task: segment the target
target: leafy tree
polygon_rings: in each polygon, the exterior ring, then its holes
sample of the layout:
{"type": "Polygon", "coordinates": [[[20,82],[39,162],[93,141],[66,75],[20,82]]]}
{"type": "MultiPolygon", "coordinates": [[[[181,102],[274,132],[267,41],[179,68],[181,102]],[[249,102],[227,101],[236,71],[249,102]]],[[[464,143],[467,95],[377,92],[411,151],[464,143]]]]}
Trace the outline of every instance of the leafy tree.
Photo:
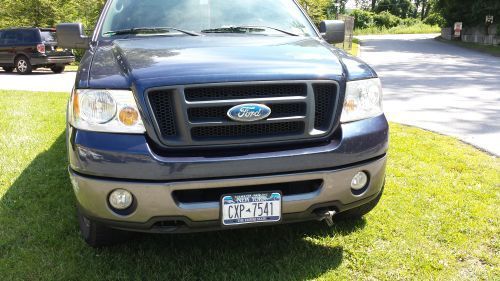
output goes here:
{"type": "Polygon", "coordinates": [[[376,9],[375,10],[376,13],[380,13],[384,11],[390,12],[391,14],[402,18],[406,18],[411,16],[413,15],[414,7],[411,1],[409,0],[380,0],[377,5],[376,9]]]}
{"type": "Polygon", "coordinates": [[[24,26],[25,27],[33,26],[42,27],[51,27],[60,22],[82,22],[88,27],[93,28],[105,3],[105,0],[88,0],[84,1],[70,0],[0,0],[0,27],[24,26]]]}
{"type": "Polygon", "coordinates": [[[448,26],[452,26],[454,22],[462,22],[466,25],[470,26],[484,24],[486,15],[493,15],[497,23],[500,22],[500,1],[496,0],[436,0],[436,9],[444,18],[448,26]]]}
{"type": "Polygon", "coordinates": [[[325,19],[326,19],[327,14],[329,7],[330,9],[331,1],[329,0],[299,0],[300,3],[304,8],[315,23],[318,23],[325,19]]]}

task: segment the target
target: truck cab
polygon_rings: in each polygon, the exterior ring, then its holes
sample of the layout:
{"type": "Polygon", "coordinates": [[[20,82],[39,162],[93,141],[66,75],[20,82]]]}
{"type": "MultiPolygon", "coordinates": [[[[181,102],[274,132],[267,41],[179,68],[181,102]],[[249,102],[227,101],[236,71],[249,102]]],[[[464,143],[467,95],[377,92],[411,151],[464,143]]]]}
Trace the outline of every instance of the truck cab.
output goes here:
{"type": "Polygon", "coordinates": [[[57,26],[59,43],[63,48],[86,48],[68,105],[67,138],[69,173],[77,201],[81,233],[88,244],[97,247],[117,242],[129,232],[172,233],[230,229],[314,220],[327,222],[330,226],[337,219],[357,219],[374,208],[382,197],[388,144],[388,124],[383,112],[381,83],[375,71],[362,61],[333,46],[344,40],[344,23],[339,21],[323,21],[318,29],[295,0],[249,0],[245,1],[201,0],[140,1],[108,0],[92,36],[86,37],[81,24],[61,24],[57,26]]]}

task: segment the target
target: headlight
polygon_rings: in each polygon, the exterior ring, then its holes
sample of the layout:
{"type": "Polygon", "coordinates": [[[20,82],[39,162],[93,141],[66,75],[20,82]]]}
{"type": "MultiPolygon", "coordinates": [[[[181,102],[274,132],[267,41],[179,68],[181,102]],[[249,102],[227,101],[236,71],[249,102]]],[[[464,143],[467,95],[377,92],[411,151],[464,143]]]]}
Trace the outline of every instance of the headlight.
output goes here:
{"type": "Polygon", "coordinates": [[[383,114],[382,101],[382,89],[380,79],[371,79],[347,82],[345,99],[341,118],[341,122],[345,123],[365,119],[377,116],[383,114]]]}
{"type": "Polygon", "coordinates": [[[128,133],[141,134],[146,131],[139,113],[137,105],[132,92],[123,90],[75,90],[72,94],[70,101],[68,112],[71,125],[78,129],[90,131],[117,133],[128,133]]]}

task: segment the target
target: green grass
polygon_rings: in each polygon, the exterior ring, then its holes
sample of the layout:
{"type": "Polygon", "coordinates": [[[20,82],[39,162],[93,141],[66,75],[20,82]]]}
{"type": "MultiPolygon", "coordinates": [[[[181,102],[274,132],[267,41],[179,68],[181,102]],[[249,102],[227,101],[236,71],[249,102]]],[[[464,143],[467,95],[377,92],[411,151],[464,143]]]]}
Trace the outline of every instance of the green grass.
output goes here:
{"type": "Polygon", "coordinates": [[[79,65],[73,64],[69,65],[67,65],[65,70],[68,71],[77,71],[79,67],[79,65]]]}
{"type": "Polygon", "coordinates": [[[232,231],[182,235],[141,235],[127,244],[99,250],[87,247],[79,237],[75,209],[75,201],[67,175],[64,136],[65,123],[64,116],[67,94],[0,91],[0,280],[271,280],[432,280],[457,280],[498,279],[499,271],[500,164],[498,160],[454,139],[413,128],[392,124],[386,190],[379,206],[362,220],[338,224],[331,229],[317,222],[232,231]]]}
{"type": "Polygon", "coordinates": [[[440,33],[441,31],[440,27],[421,23],[411,26],[405,26],[403,25],[390,28],[380,27],[372,27],[364,29],[358,29],[354,30],[354,35],[370,35],[393,34],[421,34],[436,33],[440,33]]]}
{"type": "Polygon", "coordinates": [[[500,57],[500,45],[495,46],[491,45],[486,45],[475,43],[458,41],[441,39],[443,38],[440,37],[436,38],[438,41],[446,43],[451,44],[465,48],[466,48],[490,54],[494,56],[500,57]]]}

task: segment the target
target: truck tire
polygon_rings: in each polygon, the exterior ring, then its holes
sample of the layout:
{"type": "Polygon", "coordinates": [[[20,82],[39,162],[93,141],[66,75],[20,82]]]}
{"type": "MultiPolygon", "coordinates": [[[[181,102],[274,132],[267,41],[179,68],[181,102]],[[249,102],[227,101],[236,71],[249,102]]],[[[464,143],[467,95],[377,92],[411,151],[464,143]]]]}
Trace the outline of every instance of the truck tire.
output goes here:
{"type": "Polygon", "coordinates": [[[349,210],[340,213],[334,216],[335,221],[340,221],[355,220],[359,219],[370,212],[371,211],[377,206],[382,196],[384,188],[382,188],[382,189],[376,198],[369,202],[365,204],[349,210]]]}
{"type": "Polygon", "coordinates": [[[15,63],[17,72],[22,75],[28,74],[32,72],[32,66],[28,58],[24,56],[20,56],[16,59],[15,63]]]}
{"type": "Polygon", "coordinates": [[[4,71],[8,73],[12,73],[13,72],[15,68],[13,67],[3,67],[4,71]]]}
{"type": "Polygon", "coordinates": [[[80,232],[83,239],[88,245],[94,248],[97,248],[114,245],[126,241],[129,237],[129,233],[124,231],[113,229],[105,226],[84,216],[80,210],[78,212],[78,219],[80,228],[80,232]]]}
{"type": "Polygon", "coordinates": [[[52,72],[53,72],[57,74],[64,72],[65,68],[65,66],[63,65],[56,65],[51,67],[52,72]]]}

